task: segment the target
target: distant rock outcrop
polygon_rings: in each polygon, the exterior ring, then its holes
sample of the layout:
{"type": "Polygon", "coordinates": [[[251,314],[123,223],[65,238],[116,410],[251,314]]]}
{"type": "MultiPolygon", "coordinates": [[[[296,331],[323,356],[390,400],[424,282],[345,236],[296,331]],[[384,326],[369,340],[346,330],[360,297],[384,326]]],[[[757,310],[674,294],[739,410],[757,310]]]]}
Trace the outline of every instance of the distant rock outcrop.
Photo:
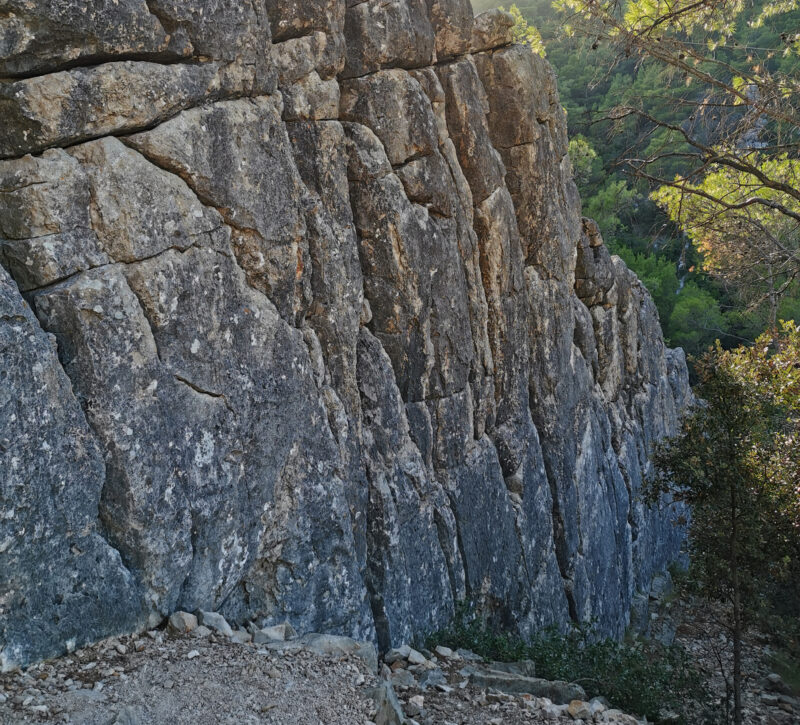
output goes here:
{"type": "Polygon", "coordinates": [[[683,353],[665,349],[653,303],[636,277],[604,248],[595,224],[582,218],[567,152],[565,119],[549,64],[512,40],[506,15],[495,11],[474,22],[468,0],[298,0],[123,0],[97,3],[12,0],[0,24],[0,501],[0,666],[7,669],[108,635],[140,630],[178,609],[219,611],[233,622],[253,618],[374,640],[384,648],[444,624],[460,599],[471,599],[492,619],[526,634],[547,625],[594,618],[606,634],[623,632],[633,593],[676,556],[682,536],[663,512],[645,509],[638,498],[651,442],[673,431],[690,394],[683,353]]]}

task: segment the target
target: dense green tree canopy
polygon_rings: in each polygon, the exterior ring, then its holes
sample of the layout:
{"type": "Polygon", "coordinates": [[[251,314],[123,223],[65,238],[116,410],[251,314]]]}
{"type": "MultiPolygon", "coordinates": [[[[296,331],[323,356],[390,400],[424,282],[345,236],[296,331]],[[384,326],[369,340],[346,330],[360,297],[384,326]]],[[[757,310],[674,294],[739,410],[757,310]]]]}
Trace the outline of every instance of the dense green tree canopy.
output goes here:
{"type": "MultiPolygon", "coordinates": [[[[800,318],[800,286],[797,281],[800,186],[796,179],[800,154],[800,3],[796,0],[730,0],[528,0],[517,9],[538,34],[558,77],[560,96],[568,114],[571,156],[586,215],[595,217],[610,249],[622,256],[653,292],[667,341],[697,354],[719,337],[725,347],[751,341],[778,319],[800,318]],[[673,284],[666,268],[671,266],[678,283],[673,284]]],[[[477,12],[497,3],[477,0],[477,12]]]]}

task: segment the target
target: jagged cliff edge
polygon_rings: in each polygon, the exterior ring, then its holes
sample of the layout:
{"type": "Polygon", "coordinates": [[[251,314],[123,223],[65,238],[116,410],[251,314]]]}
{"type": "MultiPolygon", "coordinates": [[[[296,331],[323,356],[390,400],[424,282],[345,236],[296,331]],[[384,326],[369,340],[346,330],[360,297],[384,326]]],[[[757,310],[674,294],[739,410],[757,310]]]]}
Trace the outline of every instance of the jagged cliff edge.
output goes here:
{"type": "Polygon", "coordinates": [[[605,249],[593,222],[582,218],[567,154],[566,126],[550,67],[524,47],[512,45],[507,17],[495,11],[473,20],[468,0],[299,0],[122,0],[112,3],[12,1],[0,24],[0,347],[0,666],[5,669],[113,634],[150,626],[175,609],[218,609],[231,619],[289,620],[300,630],[330,631],[394,644],[447,622],[458,599],[472,599],[490,617],[525,634],[550,624],[594,618],[611,635],[624,631],[633,593],[677,555],[681,537],[665,513],[645,509],[637,499],[652,441],[673,431],[690,394],[682,351],[665,350],[653,303],[635,276],[605,249]]]}

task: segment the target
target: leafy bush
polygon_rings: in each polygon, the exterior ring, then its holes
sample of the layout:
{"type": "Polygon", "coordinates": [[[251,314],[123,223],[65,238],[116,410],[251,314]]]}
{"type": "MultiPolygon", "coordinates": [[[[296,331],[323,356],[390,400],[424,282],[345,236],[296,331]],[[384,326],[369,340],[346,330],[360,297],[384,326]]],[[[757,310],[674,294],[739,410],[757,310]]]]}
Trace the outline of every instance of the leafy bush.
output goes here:
{"type": "Polygon", "coordinates": [[[475,615],[467,602],[461,602],[457,607],[451,623],[445,628],[429,635],[425,641],[425,647],[432,649],[439,644],[455,649],[461,648],[470,650],[488,660],[501,661],[516,661],[529,658],[529,647],[523,639],[517,635],[489,627],[475,615]]]}
{"type": "Polygon", "coordinates": [[[800,486],[800,327],[789,321],[772,332],[760,336],[754,345],[725,351],[720,345],[695,362],[700,384],[694,389],[702,403],[693,407],[683,419],[678,435],[658,443],[653,454],[654,474],[646,487],[647,499],[654,503],[666,494],[692,508],[688,542],[693,572],[705,596],[723,603],[727,613],[721,618],[731,635],[733,661],[732,670],[734,723],[745,723],[742,700],[744,636],[748,626],[767,617],[797,621],[800,609],[800,486]]]}
{"type": "Polygon", "coordinates": [[[632,643],[621,642],[611,639],[593,639],[588,628],[576,628],[565,636],[553,631],[546,632],[532,641],[530,650],[540,675],[548,679],[563,679],[580,683],[591,697],[603,695],[612,703],[623,709],[657,721],[661,712],[670,711],[683,714],[686,722],[699,723],[697,712],[702,709],[700,702],[704,694],[699,684],[701,679],[684,650],[677,646],[665,647],[652,642],[637,641],[632,643]]]}
{"type": "Polygon", "coordinates": [[[702,678],[681,647],[665,647],[657,643],[639,641],[628,643],[594,636],[590,626],[573,627],[567,634],[554,628],[546,630],[527,642],[518,636],[489,627],[470,611],[467,606],[461,605],[449,627],[429,635],[425,645],[431,648],[441,644],[455,649],[466,648],[488,660],[511,661],[526,659],[534,661],[537,676],[551,680],[564,680],[581,684],[589,698],[602,695],[615,707],[658,721],[659,713],[669,711],[681,714],[685,723],[703,723],[701,712],[708,709],[703,700],[702,678]]]}

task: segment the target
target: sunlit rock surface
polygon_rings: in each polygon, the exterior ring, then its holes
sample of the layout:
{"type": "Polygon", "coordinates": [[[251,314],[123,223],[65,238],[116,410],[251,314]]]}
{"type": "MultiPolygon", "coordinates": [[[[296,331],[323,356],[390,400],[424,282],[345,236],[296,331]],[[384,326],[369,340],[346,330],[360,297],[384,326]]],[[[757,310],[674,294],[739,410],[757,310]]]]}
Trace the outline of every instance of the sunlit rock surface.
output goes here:
{"type": "Polygon", "coordinates": [[[492,621],[528,634],[547,625],[594,619],[607,635],[624,631],[633,594],[677,555],[682,536],[666,511],[646,510],[638,499],[652,442],[673,431],[690,395],[683,354],[664,348],[654,305],[636,277],[604,248],[595,224],[582,218],[567,152],[566,125],[549,65],[525,47],[511,45],[509,17],[495,10],[474,21],[467,0],[316,1],[142,0],[94,3],[13,1],[0,26],[0,417],[0,666],[7,669],[108,635],[151,626],[173,610],[218,610],[231,620],[290,621],[296,628],[373,638],[384,648],[446,624],[459,600],[469,599],[492,621]]]}

